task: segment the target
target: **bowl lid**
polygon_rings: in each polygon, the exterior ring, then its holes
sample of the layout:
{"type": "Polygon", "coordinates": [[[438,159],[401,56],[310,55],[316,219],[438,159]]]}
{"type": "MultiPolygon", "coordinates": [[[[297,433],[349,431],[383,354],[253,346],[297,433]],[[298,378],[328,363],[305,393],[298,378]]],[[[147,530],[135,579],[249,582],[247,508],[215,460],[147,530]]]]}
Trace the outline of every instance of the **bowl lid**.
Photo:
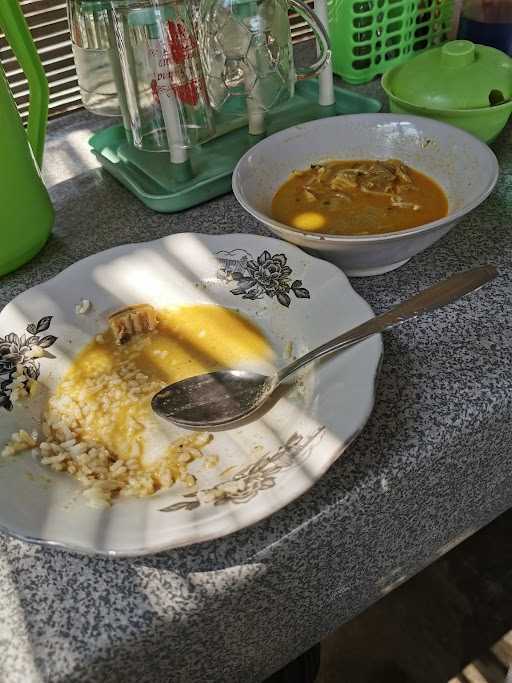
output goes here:
{"type": "Polygon", "coordinates": [[[421,53],[402,65],[392,68],[387,75],[387,86],[392,95],[415,105],[433,109],[467,109],[482,108],[500,104],[512,98],[512,59],[504,53],[494,48],[476,44],[465,40],[457,40],[446,43],[442,46],[421,53]]]}

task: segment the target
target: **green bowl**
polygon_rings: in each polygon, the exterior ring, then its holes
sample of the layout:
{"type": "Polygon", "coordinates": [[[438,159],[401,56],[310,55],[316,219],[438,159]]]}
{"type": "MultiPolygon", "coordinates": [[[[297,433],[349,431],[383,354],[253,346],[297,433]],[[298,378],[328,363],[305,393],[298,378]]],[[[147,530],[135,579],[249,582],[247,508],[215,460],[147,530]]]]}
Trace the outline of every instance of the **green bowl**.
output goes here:
{"type": "Polygon", "coordinates": [[[429,117],[461,128],[487,143],[492,142],[504,128],[512,112],[512,101],[507,101],[500,105],[470,109],[434,109],[415,105],[396,96],[391,92],[390,85],[396,66],[385,73],[380,82],[389,99],[389,106],[392,113],[408,114],[429,117]]]}

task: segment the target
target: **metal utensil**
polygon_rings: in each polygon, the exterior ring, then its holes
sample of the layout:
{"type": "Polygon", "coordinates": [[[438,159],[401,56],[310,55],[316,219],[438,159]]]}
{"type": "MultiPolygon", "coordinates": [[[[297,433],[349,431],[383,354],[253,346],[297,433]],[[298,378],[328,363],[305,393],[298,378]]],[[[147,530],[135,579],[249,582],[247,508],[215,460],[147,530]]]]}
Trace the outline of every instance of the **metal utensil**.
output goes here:
{"type": "Polygon", "coordinates": [[[242,370],[224,370],[192,377],[167,386],[152,398],[152,408],[159,415],[183,427],[196,430],[225,426],[246,417],[258,409],[281,383],[301,368],[315,360],[344,349],[373,335],[392,328],[426,313],[454,302],[467,293],[474,291],[496,277],[497,271],[493,265],[487,265],[456,274],[423,291],[386,312],[359,325],[309,352],[270,376],[242,370]]]}

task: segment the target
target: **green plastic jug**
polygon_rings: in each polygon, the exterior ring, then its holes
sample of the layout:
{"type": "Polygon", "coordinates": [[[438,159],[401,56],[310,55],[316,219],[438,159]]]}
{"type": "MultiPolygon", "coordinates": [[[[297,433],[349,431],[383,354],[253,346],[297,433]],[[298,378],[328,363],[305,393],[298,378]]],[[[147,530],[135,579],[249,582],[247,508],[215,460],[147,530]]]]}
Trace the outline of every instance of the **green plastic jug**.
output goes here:
{"type": "Polygon", "coordinates": [[[42,247],[48,239],[54,221],[54,213],[48,193],[43,183],[40,171],[42,160],[48,108],[48,84],[23,14],[16,0],[0,0],[0,25],[28,80],[30,95],[28,125],[26,132],[23,126],[3,70],[0,63],[0,276],[17,268],[31,259],[42,247]]]}

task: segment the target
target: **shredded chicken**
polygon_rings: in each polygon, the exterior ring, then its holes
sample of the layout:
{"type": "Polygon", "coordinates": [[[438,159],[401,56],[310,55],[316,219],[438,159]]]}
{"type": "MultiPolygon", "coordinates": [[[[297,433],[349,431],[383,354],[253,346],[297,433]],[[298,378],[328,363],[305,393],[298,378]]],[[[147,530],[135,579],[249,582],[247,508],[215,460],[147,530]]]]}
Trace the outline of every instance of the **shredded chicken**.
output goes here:
{"type": "Polygon", "coordinates": [[[342,172],[337,172],[333,179],[329,183],[330,187],[334,190],[346,190],[357,189],[358,185],[357,180],[357,176],[354,174],[341,171],[342,172]]]}
{"type": "Polygon", "coordinates": [[[394,188],[396,181],[396,174],[378,162],[369,167],[370,173],[361,179],[359,183],[362,190],[371,192],[374,191],[384,193],[390,193],[394,188]]]}
{"type": "Polygon", "coordinates": [[[309,203],[319,200],[326,199],[323,203],[333,209],[340,205],[340,201],[351,202],[350,192],[357,190],[367,193],[389,197],[391,207],[419,210],[421,206],[402,200],[401,193],[415,187],[406,167],[401,161],[394,159],[389,160],[359,161],[350,167],[337,168],[336,162],[326,162],[322,164],[314,164],[307,172],[295,172],[299,174],[308,173],[308,183],[304,190],[305,199],[309,203]]]}
{"type": "Polygon", "coordinates": [[[405,184],[412,184],[412,181],[409,175],[408,175],[406,167],[398,160],[389,160],[385,162],[380,162],[390,170],[397,176],[398,180],[405,184]]]}

